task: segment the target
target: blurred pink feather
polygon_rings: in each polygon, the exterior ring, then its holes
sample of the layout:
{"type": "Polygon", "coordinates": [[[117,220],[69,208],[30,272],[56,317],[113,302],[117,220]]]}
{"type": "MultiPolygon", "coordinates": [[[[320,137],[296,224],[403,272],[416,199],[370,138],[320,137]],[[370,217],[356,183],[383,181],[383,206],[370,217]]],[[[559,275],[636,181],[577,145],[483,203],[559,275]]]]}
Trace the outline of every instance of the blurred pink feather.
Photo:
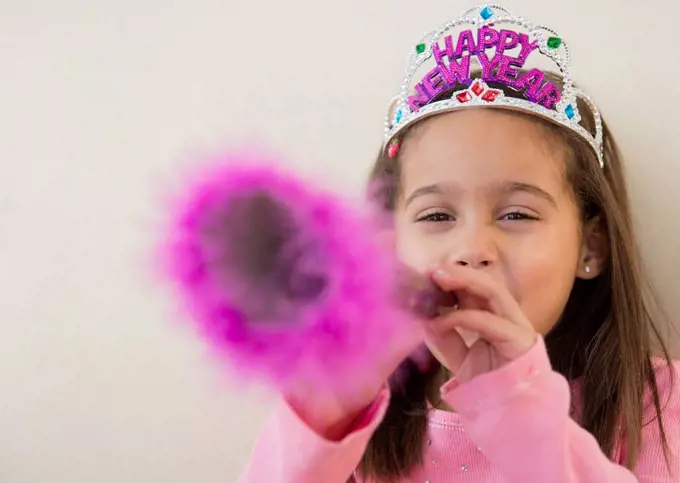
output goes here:
{"type": "Polygon", "coordinates": [[[413,317],[395,297],[399,288],[396,280],[400,267],[392,250],[386,250],[376,242],[382,223],[377,220],[375,210],[357,208],[286,170],[272,157],[249,154],[228,153],[218,158],[204,173],[186,186],[172,209],[171,227],[161,247],[163,273],[175,287],[182,306],[215,351],[243,375],[264,377],[281,390],[298,384],[307,387],[333,386],[335,391],[358,386],[376,376],[371,372],[381,354],[417,335],[413,317]]]}

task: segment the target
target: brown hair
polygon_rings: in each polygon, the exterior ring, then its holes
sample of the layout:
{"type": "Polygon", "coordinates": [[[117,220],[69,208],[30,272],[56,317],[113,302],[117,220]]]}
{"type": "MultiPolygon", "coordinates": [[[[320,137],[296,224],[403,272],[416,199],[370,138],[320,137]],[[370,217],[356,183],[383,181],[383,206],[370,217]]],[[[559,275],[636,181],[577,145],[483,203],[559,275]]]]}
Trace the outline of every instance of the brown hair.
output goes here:
{"type": "MultiPolygon", "coordinates": [[[[567,150],[566,177],[579,204],[584,221],[597,217],[608,238],[609,258],[605,270],[593,280],[576,280],[564,311],[555,327],[545,338],[552,367],[571,381],[581,378],[581,426],[595,437],[604,453],[611,456],[617,441],[625,435],[626,466],[632,470],[640,453],[642,427],[651,421],[643,421],[644,390],[649,387],[667,458],[668,445],[662,422],[660,397],[651,360],[654,341],[670,364],[670,356],[651,311],[655,300],[643,274],[641,259],[632,229],[630,209],[621,156],[613,137],[604,123],[604,170],[600,166],[592,148],[574,132],[531,115],[543,124],[567,150]],[[615,431],[620,424],[622,432],[615,431]]],[[[412,467],[422,463],[422,451],[427,425],[427,391],[442,372],[439,366],[424,374],[406,363],[402,369],[409,375],[401,390],[395,388],[385,418],[374,434],[360,463],[359,472],[366,476],[388,480],[408,474],[412,467]]],[[[394,211],[400,192],[400,157],[390,159],[381,151],[369,177],[386,188],[378,192],[373,200],[387,210],[394,211]]],[[[594,122],[586,106],[579,103],[583,127],[594,133],[594,122]]],[[[503,86],[493,84],[508,96],[519,97],[518,93],[503,86]]],[[[549,79],[559,86],[562,79],[551,74],[549,79]]]]}

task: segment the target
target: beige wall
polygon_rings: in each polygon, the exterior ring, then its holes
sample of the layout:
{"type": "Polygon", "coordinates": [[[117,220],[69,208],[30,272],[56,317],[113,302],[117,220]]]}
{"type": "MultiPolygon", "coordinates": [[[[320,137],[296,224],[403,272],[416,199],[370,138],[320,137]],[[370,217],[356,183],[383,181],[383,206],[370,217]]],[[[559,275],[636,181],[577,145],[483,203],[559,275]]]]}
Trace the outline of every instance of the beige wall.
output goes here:
{"type": "MultiPolygon", "coordinates": [[[[465,8],[469,2],[437,0],[304,0],[236,2],[232,0],[163,1],[1,0],[0,13],[0,482],[139,483],[234,482],[268,406],[267,392],[235,389],[205,357],[201,346],[184,327],[170,324],[170,305],[149,282],[147,249],[162,219],[163,195],[188,165],[192,153],[247,139],[266,139],[309,173],[324,173],[327,182],[357,190],[381,138],[383,107],[400,83],[407,52],[422,33],[465,8]]],[[[571,41],[575,77],[595,96],[628,156],[634,204],[646,258],[671,315],[680,313],[677,279],[680,262],[677,206],[680,201],[680,139],[675,128],[680,101],[677,35],[678,2],[667,0],[641,1],[583,0],[564,2],[517,0],[509,5],[515,12],[558,29],[571,41]]]]}

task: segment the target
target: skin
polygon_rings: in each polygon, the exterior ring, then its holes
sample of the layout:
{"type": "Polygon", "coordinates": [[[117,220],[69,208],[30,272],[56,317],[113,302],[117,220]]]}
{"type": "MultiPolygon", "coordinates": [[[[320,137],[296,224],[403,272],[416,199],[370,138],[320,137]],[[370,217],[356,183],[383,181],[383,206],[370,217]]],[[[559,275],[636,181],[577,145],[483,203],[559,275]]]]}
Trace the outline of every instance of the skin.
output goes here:
{"type": "MultiPolygon", "coordinates": [[[[558,140],[552,138],[544,126],[533,119],[495,109],[471,109],[454,113],[440,114],[421,122],[406,138],[400,154],[402,165],[401,191],[395,212],[395,232],[389,238],[402,261],[418,271],[429,274],[442,289],[454,293],[458,299],[457,309],[414,325],[418,332],[406,345],[376,350],[375,383],[357,390],[357,396],[350,401],[335,394],[287,394],[286,399],[308,426],[329,440],[340,440],[366,407],[372,402],[392,372],[424,339],[431,352],[462,384],[482,373],[496,369],[526,353],[535,344],[538,334],[546,335],[559,319],[576,278],[593,278],[601,272],[605,261],[607,244],[596,219],[584,224],[572,191],[565,179],[566,153],[558,140]]],[[[431,399],[435,405],[439,402],[436,393],[431,399]]]]}
{"type": "Polygon", "coordinates": [[[535,343],[538,334],[546,335],[557,322],[565,306],[576,278],[592,278],[601,271],[604,243],[594,223],[584,224],[573,193],[565,179],[566,151],[537,120],[505,111],[489,109],[473,109],[440,115],[423,122],[406,140],[402,149],[402,189],[396,212],[396,248],[401,259],[416,270],[429,273],[442,289],[454,292],[458,298],[458,308],[424,324],[427,345],[440,362],[462,382],[499,367],[527,352],[535,343]]]}

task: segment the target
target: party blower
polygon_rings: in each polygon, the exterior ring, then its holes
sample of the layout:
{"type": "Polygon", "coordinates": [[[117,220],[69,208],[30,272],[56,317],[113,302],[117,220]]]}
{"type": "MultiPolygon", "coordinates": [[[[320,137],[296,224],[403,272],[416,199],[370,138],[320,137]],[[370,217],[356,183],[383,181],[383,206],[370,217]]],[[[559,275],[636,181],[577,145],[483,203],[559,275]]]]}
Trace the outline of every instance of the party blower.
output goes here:
{"type": "Polygon", "coordinates": [[[417,336],[415,317],[432,317],[445,297],[428,278],[407,269],[397,261],[394,250],[380,243],[385,217],[370,203],[357,206],[290,171],[270,157],[239,153],[225,153],[193,182],[187,183],[171,213],[171,225],[161,247],[164,276],[176,287],[176,295],[188,319],[193,321],[218,355],[241,375],[263,379],[283,391],[302,387],[318,389],[325,387],[335,392],[350,391],[367,382],[378,357],[391,344],[404,344],[404,338],[417,336]]]}

